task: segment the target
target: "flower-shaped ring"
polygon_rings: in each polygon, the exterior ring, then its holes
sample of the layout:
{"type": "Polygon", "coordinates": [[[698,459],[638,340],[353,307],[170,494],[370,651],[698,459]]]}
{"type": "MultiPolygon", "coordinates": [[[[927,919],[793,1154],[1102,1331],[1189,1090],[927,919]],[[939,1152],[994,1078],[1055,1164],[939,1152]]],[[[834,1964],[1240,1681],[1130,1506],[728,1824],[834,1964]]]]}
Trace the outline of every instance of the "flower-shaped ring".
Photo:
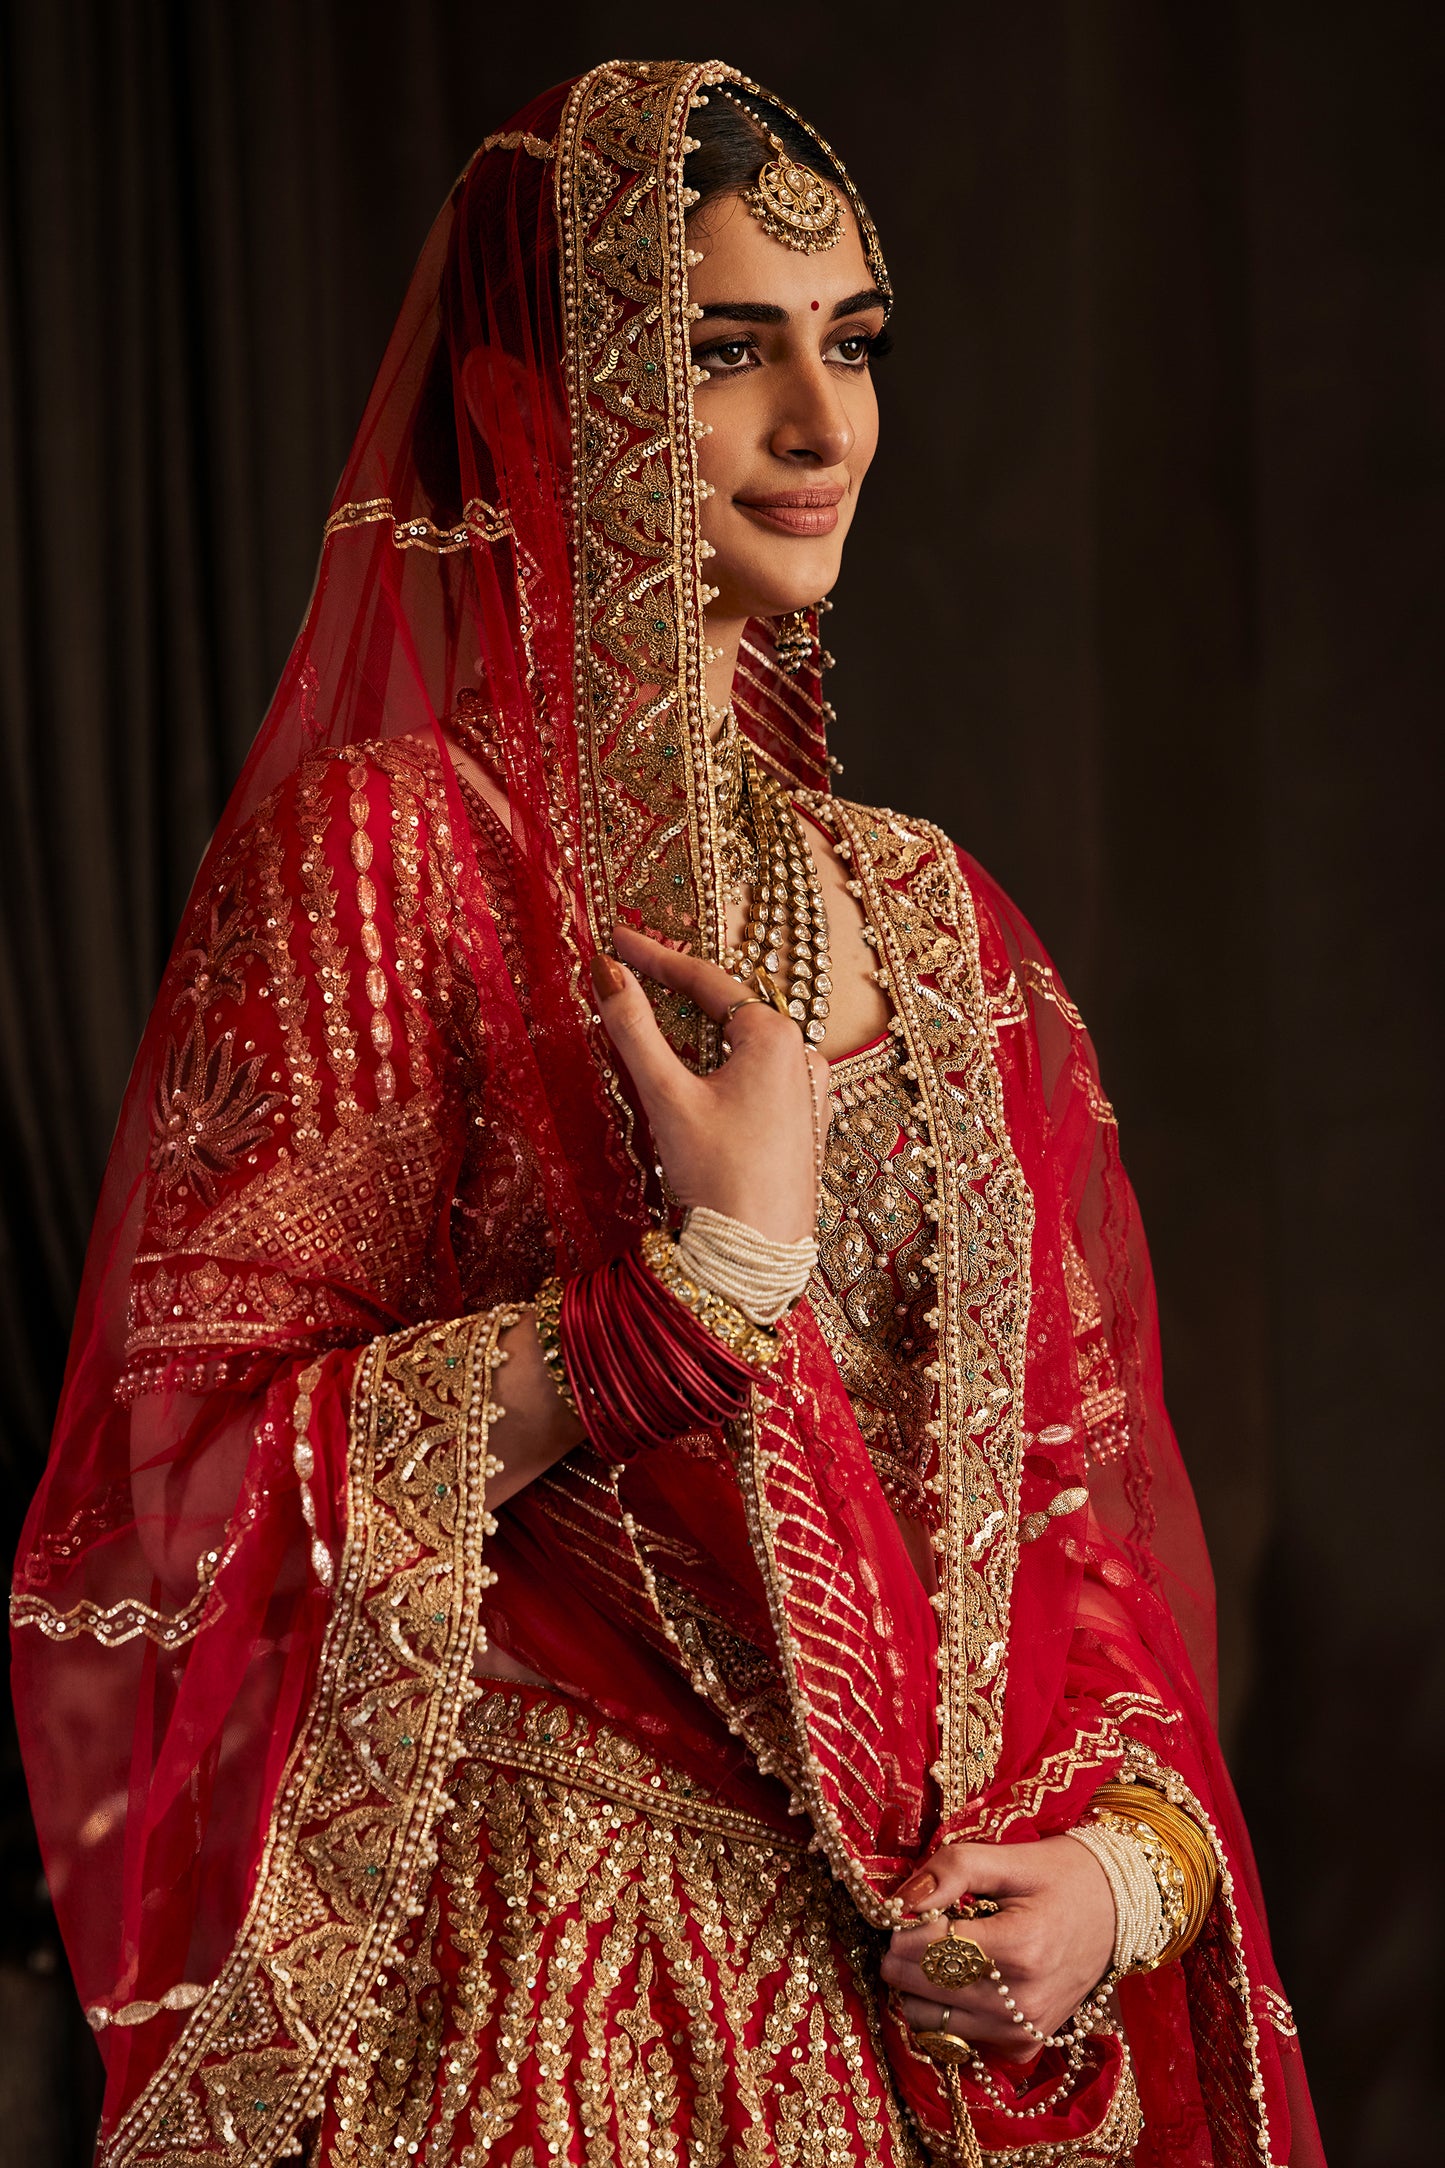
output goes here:
{"type": "Polygon", "coordinates": [[[946,1991],[964,1989],[993,1971],[993,1961],[976,1942],[965,1936],[955,1934],[951,1928],[945,1935],[929,1944],[919,1960],[920,1970],[932,1985],[946,1991]]]}

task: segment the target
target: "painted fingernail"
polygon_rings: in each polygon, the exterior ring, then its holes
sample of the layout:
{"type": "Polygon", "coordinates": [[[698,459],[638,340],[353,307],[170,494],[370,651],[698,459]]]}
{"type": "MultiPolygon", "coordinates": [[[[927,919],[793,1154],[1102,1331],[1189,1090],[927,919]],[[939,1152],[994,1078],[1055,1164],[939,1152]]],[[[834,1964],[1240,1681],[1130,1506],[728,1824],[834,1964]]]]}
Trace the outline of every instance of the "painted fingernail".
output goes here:
{"type": "Polygon", "coordinates": [[[916,1905],[933,1893],[937,1887],[937,1878],[926,1870],[913,1875],[896,1893],[899,1900],[908,1905],[916,1905]]]}
{"type": "Polygon", "coordinates": [[[604,999],[621,991],[626,983],[625,975],[618,963],[601,953],[593,953],[590,967],[593,984],[598,997],[604,999]]]}

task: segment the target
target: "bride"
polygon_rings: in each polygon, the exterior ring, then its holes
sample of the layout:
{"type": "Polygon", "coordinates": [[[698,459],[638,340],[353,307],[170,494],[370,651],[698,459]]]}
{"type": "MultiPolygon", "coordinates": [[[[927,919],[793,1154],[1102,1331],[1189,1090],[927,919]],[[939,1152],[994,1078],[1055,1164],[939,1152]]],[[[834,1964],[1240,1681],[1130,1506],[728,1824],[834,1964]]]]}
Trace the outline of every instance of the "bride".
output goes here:
{"type": "Polygon", "coordinates": [[[610,63],[537,100],[476,153],[428,239],[334,503],[308,617],[193,893],[125,1103],[92,1247],[53,1455],[25,1534],[13,1601],[19,1719],[52,1892],[108,2075],[101,2157],[111,2168],[232,2162],[489,2164],[1276,2163],[1320,2160],[1291,2020],[1200,1682],[1212,1667],[1209,1568],[1163,1403],[1148,1258],[1084,1025],[1029,927],[983,872],[929,823],[832,795],[819,623],[874,453],[892,294],[877,236],[845,168],[791,109],[724,64],[610,63]]]}

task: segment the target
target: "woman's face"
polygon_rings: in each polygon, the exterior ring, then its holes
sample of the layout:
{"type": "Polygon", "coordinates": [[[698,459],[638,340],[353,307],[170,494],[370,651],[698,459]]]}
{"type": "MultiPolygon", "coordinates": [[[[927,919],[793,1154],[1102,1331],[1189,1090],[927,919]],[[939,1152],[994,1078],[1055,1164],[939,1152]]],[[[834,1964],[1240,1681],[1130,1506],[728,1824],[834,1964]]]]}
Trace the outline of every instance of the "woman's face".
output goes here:
{"type": "Polygon", "coordinates": [[[771,239],[736,196],[710,202],[689,222],[688,242],[704,259],[689,272],[690,298],[704,313],[691,327],[693,355],[711,374],[695,391],[695,416],[711,430],[698,444],[698,473],[714,492],[701,507],[701,533],[717,553],[704,567],[706,580],[720,591],[711,611],[719,620],[786,613],[815,602],[834,586],[861,484],[876,449],[879,416],[869,366],[870,345],[883,328],[884,308],[850,214],[836,246],[813,255],[796,252],[771,239]]]}

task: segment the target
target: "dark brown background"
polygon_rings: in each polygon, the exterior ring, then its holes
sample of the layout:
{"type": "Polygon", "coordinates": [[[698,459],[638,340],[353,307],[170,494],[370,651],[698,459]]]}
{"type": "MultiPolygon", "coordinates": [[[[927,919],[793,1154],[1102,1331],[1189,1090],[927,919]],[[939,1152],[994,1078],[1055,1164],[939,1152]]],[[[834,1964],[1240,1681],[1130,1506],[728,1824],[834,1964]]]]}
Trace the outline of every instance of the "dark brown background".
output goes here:
{"type": "MultiPolygon", "coordinates": [[[[1439,2155],[1441,1676],[1432,1596],[1445,1533],[1439,1466],[1439,841],[1432,758],[1440,707],[1445,441],[1441,11],[1434,6],[1074,4],[675,8],[300,0],[22,0],[0,11],[0,701],[0,1105],[4,1126],[0,1326],[5,1518],[12,1538],[41,1458],[87,1226],[123,1079],[193,867],[302,614],[326,503],[423,230],[468,150],[536,88],[614,52],[715,47],[803,106],[852,162],[879,218],[900,297],[881,455],[830,626],[849,792],[935,816],[993,868],[1040,926],[1094,1025],[1157,1255],[1172,1405],[1208,1522],[1220,1579],[1226,1736],[1255,1829],[1334,2168],[1416,2168],[1439,2155]]],[[[83,2158],[93,2103],[90,2051],[57,1963],[11,1755],[5,1794],[5,1963],[0,1966],[0,2160],[56,2168],[83,2158]]]]}

